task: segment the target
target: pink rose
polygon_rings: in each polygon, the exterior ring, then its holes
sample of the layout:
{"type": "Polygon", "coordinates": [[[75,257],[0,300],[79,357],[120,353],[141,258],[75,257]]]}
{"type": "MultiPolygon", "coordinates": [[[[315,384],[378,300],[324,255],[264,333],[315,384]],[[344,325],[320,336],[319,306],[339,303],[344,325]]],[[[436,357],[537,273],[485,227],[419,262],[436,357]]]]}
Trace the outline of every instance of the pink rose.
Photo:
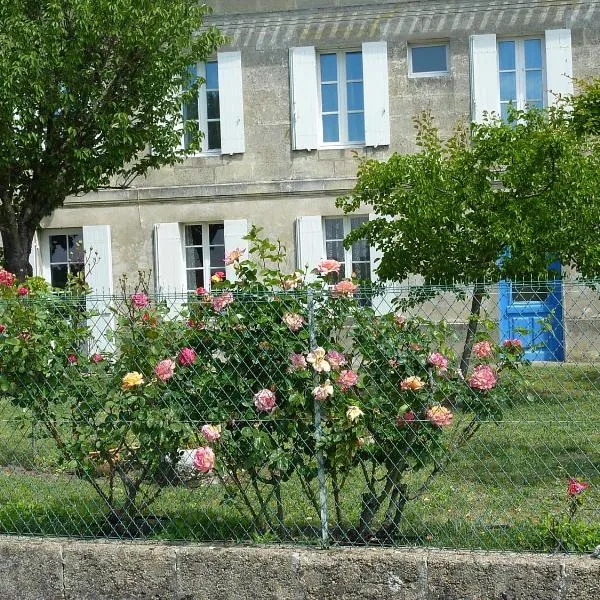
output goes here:
{"type": "Polygon", "coordinates": [[[322,259],[318,264],[316,268],[320,276],[324,276],[333,273],[339,274],[341,263],[333,259],[322,259]]]}
{"type": "Polygon", "coordinates": [[[413,424],[416,420],[416,416],[413,411],[409,410],[402,415],[396,416],[396,423],[397,427],[402,428],[407,425],[413,424]]]}
{"type": "Polygon", "coordinates": [[[91,362],[95,363],[96,364],[102,361],[103,359],[103,358],[102,354],[98,353],[94,353],[90,358],[91,362]]]}
{"type": "Polygon", "coordinates": [[[0,334],[4,333],[6,329],[6,326],[5,325],[0,323],[0,334]]]}
{"type": "Polygon", "coordinates": [[[149,298],[145,293],[141,292],[136,292],[131,297],[131,302],[135,308],[143,308],[149,305],[149,298]]]}
{"type": "Polygon", "coordinates": [[[401,391],[417,391],[423,388],[426,384],[420,377],[416,376],[410,376],[401,381],[400,385],[401,391]]]}
{"type": "Polygon", "coordinates": [[[196,470],[202,473],[208,473],[214,468],[215,460],[215,455],[213,450],[209,447],[199,447],[194,454],[193,463],[196,470]]]}
{"type": "Polygon", "coordinates": [[[77,364],[78,360],[76,355],[74,354],[69,354],[67,357],[67,361],[71,364],[77,364]]]}
{"type": "Polygon", "coordinates": [[[332,369],[336,370],[347,363],[346,357],[341,353],[334,350],[329,350],[326,355],[326,359],[329,363],[332,369]]]}
{"type": "Polygon", "coordinates": [[[303,354],[292,353],[289,357],[293,370],[303,370],[307,368],[307,363],[305,358],[303,354]]]}
{"type": "Polygon", "coordinates": [[[220,426],[215,426],[208,424],[202,425],[201,432],[202,434],[208,442],[213,442],[217,440],[221,437],[221,431],[220,426]]]}
{"type": "Polygon", "coordinates": [[[354,294],[358,288],[358,285],[354,284],[351,280],[342,280],[334,286],[332,295],[335,297],[346,296],[350,296],[354,294]]]}
{"type": "Polygon", "coordinates": [[[523,346],[521,340],[517,339],[505,339],[502,345],[509,353],[518,355],[524,352],[523,346]]]}
{"type": "Polygon", "coordinates": [[[176,366],[174,361],[170,359],[164,359],[157,364],[154,369],[154,372],[158,379],[164,382],[170,379],[174,375],[175,367],[176,366]]]}
{"type": "Polygon", "coordinates": [[[444,372],[448,369],[449,361],[442,353],[436,352],[429,355],[428,359],[428,363],[436,368],[438,372],[444,372]]]}
{"type": "Polygon", "coordinates": [[[490,342],[486,340],[478,342],[473,345],[473,352],[477,357],[481,359],[486,358],[491,356],[493,352],[493,348],[490,342]]]}
{"type": "Polygon", "coordinates": [[[488,365],[477,365],[475,368],[467,383],[471,388],[481,390],[483,391],[490,390],[497,384],[497,373],[488,365]]]}
{"type": "Polygon", "coordinates": [[[17,291],[19,296],[27,296],[29,293],[29,289],[25,286],[20,286],[17,291]]]}
{"type": "Polygon", "coordinates": [[[305,323],[304,318],[300,315],[296,313],[285,313],[282,318],[283,321],[290,331],[295,333],[301,329],[305,323]]]}
{"type": "Polygon", "coordinates": [[[185,367],[193,365],[196,360],[197,356],[195,350],[189,347],[185,347],[180,350],[178,357],[178,362],[180,365],[185,367]]]}
{"type": "Polygon", "coordinates": [[[208,294],[208,291],[203,287],[197,287],[195,291],[196,295],[201,296],[208,294]]]}
{"type": "Polygon", "coordinates": [[[439,405],[435,405],[426,411],[426,416],[429,421],[435,426],[440,428],[450,426],[452,423],[453,417],[453,413],[447,408],[443,406],[439,405]]]}
{"type": "Polygon", "coordinates": [[[214,273],[211,277],[211,282],[214,283],[219,283],[225,280],[226,276],[224,272],[223,271],[219,271],[214,273]]]}
{"type": "Polygon", "coordinates": [[[343,391],[345,391],[354,386],[358,383],[358,376],[356,372],[352,370],[343,370],[340,374],[338,381],[338,383],[343,391]]]}
{"type": "Polygon", "coordinates": [[[571,497],[577,496],[587,489],[589,488],[590,484],[586,482],[581,482],[573,478],[569,477],[568,491],[568,495],[571,497]]]}
{"type": "Polygon", "coordinates": [[[151,327],[155,327],[157,325],[158,321],[157,317],[153,315],[148,312],[144,312],[141,319],[144,324],[147,325],[151,327]]]}
{"type": "Polygon", "coordinates": [[[233,293],[229,292],[222,293],[223,294],[212,299],[212,307],[216,312],[220,312],[234,301],[233,293]]]}
{"type": "Polygon", "coordinates": [[[408,319],[406,316],[399,312],[398,312],[394,314],[394,321],[397,326],[401,329],[403,329],[406,325],[408,321],[408,319]]]}
{"type": "Polygon", "coordinates": [[[326,380],[324,383],[314,388],[312,392],[313,397],[318,401],[325,401],[328,397],[333,396],[334,392],[333,386],[331,384],[330,380],[326,380]]]}
{"type": "Polygon", "coordinates": [[[276,396],[271,390],[267,389],[263,389],[254,395],[254,405],[258,411],[267,412],[272,412],[276,407],[276,396]]]}
{"type": "Polygon", "coordinates": [[[238,261],[242,257],[245,252],[245,249],[237,248],[226,254],[224,260],[224,264],[227,266],[231,265],[238,261]]]}
{"type": "Polygon", "coordinates": [[[10,287],[15,283],[16,276],[10,272],[0,267],[0,284],[6,287],[10,287]]]}

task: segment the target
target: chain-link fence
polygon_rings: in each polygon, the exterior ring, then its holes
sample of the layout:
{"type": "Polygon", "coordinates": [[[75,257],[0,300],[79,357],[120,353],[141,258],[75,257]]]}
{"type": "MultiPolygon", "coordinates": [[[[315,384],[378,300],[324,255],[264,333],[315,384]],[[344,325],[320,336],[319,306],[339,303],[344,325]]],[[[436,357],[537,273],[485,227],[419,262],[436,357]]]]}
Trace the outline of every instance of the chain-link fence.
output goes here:
{"type": "Polygon", "coordinates": [[[425,288],[284,292],[219,290],[189,297],[148,298],[142,291],[124,298],[22,297],[0,303],[0,532],[9,534],[217,541],[280,541],[328,546],[338,544],[407,545],[508,550],[585,551],[600,543],[600,367],[600,287],[591,282],[553,282],[485,285],[481,288],[425,288]]]}

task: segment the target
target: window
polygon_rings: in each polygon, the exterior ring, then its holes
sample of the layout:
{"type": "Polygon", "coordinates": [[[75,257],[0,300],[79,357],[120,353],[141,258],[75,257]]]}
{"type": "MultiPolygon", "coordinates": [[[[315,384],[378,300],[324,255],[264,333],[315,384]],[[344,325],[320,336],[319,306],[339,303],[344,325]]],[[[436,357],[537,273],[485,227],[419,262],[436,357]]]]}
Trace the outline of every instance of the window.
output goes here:
{"type": "Polygon", "coordinates": [[[514,40],[500,40],[497,45],[500,93],[501,118],[506,121],[509,105],[521,110],[531,107],[543,107],[543,49],[542,38],[529,38],[514,40]]]}
{"type": "Polygon", "coordinates": [[[365,128],[363,74],[363,60],[361,51],[340,51],[332,53],[321,53],[318,58],[318,66],[321,121],[321,142],[325,145],[365,144],[365,128]]]}
{"type": "Polygon", "coordinates": [[[185,226],[185,251],[187,291],[191,292],[200,287],[210,289],[210,277],[219,271],[225,271],[224,262],[225,253],[224,224],[199,224],[185,226]]]}
{"type": "Polygon", "coordinates": [[[340,278],[350,278],[353,274],[361,281],[371,281],[371,262],[370,249],[365,239],[353,243],[351,248],[345,249],[343,243],[344,238],[354,229],[368,221],[368,216],[364,215],[357,216],[335,217],[328,217],[324,219],[325,252],[328,259],[335,259],[341,263],[340,278]]]}
{"type": "Polygon", "coordinates": [[[48,234],[49,254],[50,282],[53,287],[60,288],[65,288],[68,281],[68,274],[75,276],[84,272],[85,266],[85,255],[83,243],[83,234],[82,230],[68,230],[48,234]]]}
{"type": "MultiPolygon", "coordinates": [[[[192,122],[205,134],[200,144],[204,152],[217,151],[221,150],[221,126],[218,65],[216,61],[204,63],[195,67],[191,67],[192,75],[194,82],[200,76],[206,81],[199,89],[197,94],[183,107],[183,118],[185,123],[192,122]]],[[[194,132],[186,131],[184,138],[184,148],[189,148],[194,132]]]]}
{"type": "Polygon", "coordinates": [[[421,77],[440,76],[448,74],[448,44],[427,44],[429,45],[409,46],[409,74],[413,77],[421,77]]]}

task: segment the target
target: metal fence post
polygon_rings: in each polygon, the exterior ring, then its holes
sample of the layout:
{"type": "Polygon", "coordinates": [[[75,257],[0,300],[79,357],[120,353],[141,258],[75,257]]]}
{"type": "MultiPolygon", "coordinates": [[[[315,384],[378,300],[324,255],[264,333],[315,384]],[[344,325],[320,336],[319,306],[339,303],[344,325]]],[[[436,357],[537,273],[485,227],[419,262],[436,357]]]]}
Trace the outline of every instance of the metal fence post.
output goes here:
{"type": "MultiPolygon", "coordinates": [[[[316,452],[317,470],[318,468],[317,476],[319,488],[319,498],[321,529],[321,541],[322,547],[327,548],[329,544],[328,510],[327,501],[326,476],[323,452],[320,446],[322,436],[321,413],[321,406],[319,401],[314,399],[314,415],[315,437],[317,449],[316,452]]],[[[307,305],[308,311],[308,321],[310,352],[316,348],[315,317],[313,290],[309,288],[307,305]]],[[[319,385],[318,375],[315,371],[314,378],[315,385],[319,385]]]]}

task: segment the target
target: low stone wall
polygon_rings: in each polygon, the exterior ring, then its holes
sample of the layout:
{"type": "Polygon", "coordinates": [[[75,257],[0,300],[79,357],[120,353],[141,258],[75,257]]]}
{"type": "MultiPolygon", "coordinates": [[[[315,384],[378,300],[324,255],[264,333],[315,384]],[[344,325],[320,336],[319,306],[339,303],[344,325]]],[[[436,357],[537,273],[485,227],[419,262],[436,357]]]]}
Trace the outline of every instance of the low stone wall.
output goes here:
{"type": "Polygon", "coordinates": [[[600,598],[600,561],[586,556],[480,553],[412,549],[337,549],[325,551],[313,549],[285,547],[241,547],[115,542],[99,541],[95,542],[27,539],[0,536],[0,599],[5,600],[38,599],[43,600],[76,599],[237,600],[370,600],[489,600],[583,600],[600,598]]]}

